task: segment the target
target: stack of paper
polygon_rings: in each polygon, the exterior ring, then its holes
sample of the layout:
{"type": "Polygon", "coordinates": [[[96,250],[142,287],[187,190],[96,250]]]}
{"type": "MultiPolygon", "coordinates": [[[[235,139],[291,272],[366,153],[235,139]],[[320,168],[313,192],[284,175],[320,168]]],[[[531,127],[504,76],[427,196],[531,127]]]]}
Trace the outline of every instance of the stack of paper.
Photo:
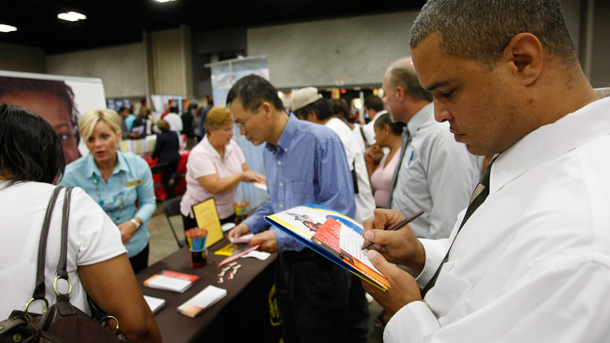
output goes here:
{"type": "Polygon", "coordinates": [[[195,275],[188,274],[171,271],[164,271],[150,277],[144,281],[144,285],[148,287],[160,289],[173,291],[177,292],[182,293],[192,285],[199,277],[195,275]]]}
{"type": "Polygon", "coordinates": [[[166,302],[165,299],[158,298],[150,296],[144,295],[144,298],[153,313],[155,313],[164,306],[166,302]]]}
{"type": "Polygon", "coordinates": [[[227,290],[210,285],[204,289],[196,295],[178,307],[178,311],[183,314],[189,317],[193,318],[223,298],[227,295],[227,290]]]}

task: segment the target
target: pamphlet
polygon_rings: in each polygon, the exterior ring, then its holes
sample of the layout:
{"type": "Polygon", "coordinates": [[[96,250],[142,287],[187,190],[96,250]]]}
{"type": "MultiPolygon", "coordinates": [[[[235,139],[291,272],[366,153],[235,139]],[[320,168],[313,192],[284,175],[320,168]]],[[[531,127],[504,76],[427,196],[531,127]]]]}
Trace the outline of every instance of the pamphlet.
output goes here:
{"type": "Polygon", "coordinates": [[[333,210],[320,205],[312,204],[299,206],[265,217],[268,222],[280,229],[318,253],[372,284],[383,290],[387,290],[390,286],[385,276],[375,268],[369,259],[366,250],[362,250],[364,239],[362,235],[363,229],[361,225],[354,220],[333,210]]]}
{"type": "Polygon", "coordinates": [[[214,253],[215,255],[226,256],[230,256],[242,250],[246,249],[247,245],[245,244],[229,243],[229,244],[220,249],[216,250],[214,253]]]}
{"type": "Polygon", "coordinates": [[[154,314],[164,306],[166,302],[165,299],[158,298],[150,296],[144,295],[144,298],[153,313],[154,314]]]}
{"type": "Polygon", "coordinates": [[[210,285],[208,286],[192,298],[188,300],[177,308],[180,313],[192,318],[196,317],[198,315],[206,309],[210,307],[217,302],[223,298],[227,295],[227,291],[224,289],[210,285]]]}
{"type": "Polygon", "coordinates": [[[261,244],[258,244],[254,246],[248,246],[244,249],[237,252],[226,258],[218,264],[218,267],[220,267],[235,260],[244,255],[259,248],[261,244]]]}
{"type": "Polygon", "coordinates": [[[191,287],[193,284],[199,277],[195,275],[183,273],[172,271],[162,271],[161,273],[153,275],[144,281],[144,285],[148,287],[153,288],[167,290],[182,293],[187,289],[191,287]]]}

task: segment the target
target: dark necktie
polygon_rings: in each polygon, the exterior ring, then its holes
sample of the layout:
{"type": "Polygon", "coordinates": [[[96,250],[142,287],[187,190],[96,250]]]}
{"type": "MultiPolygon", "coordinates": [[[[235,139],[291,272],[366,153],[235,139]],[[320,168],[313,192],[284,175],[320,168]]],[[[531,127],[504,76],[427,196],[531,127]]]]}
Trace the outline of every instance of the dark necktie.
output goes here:
{"type": "MultiPolygon", "coordinates": [[[[395,168],[391,184],[390,192],[389,193],[388,208],[392,208],[391,206],[392,204],[393,194],[396,184],[399,172],[400,172],[407,147],[410,141],[411,137],[408,130],[405,125],[402,137],[401,135],[402,140],[400,156],[395,168]]],[[[386,163],[390,163],[387,160],[386,163]]]]}
{"type": "Polygon", "coordinates": [[[479,183],[475,189],[471,197],[467,210],[458,230],[441,264],[436,271],[434,275],[427,285],[422,289],[421,294],[422,298],[424,298],[427,292],[434,286],[443,266],[448,260],[449,253],[457,236],[464,225],[469,218],[474,212],[485,200],[489,193],[490,171],[495,158],[489,164],[483,174],[479,183]]]}

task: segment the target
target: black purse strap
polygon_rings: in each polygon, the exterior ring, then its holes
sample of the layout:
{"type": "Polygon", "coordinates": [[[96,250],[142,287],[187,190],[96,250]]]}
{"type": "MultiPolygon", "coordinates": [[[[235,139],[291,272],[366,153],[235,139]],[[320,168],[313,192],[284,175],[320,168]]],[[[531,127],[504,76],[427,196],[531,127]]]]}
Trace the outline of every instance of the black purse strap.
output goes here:
{"type": "Polygon", "coordinates": [[[45,266],[46,248],[49,229],[52,215],[58,195],[63,187],[56,187],[51,196],[48,204],[40,236],[37,266],[36,283],[32,299],[30,303],[34,300],[45,300],[45,266]]]}
{"type": "MultiPolygon", "coordinates": [[[[66,188],[64,202],[62,210],[62,217],[61,246],[60,255],[56,271],[57,276],[53,284],[54,290],[57,296],[58,301],[69,301],[69,297],[71,290],[71,282],[67,270],[67,248],[68,234],[69,212],[72,188],[66,188]],[[69,285],[69,291],[63,295],[59,293],[56,286],[59,279],[63,279],[67,281],[69,285]]],[[[43,300],[48,304],[45,295],[46,290],[45,285],[45,268],[46,250],[51,220],[54,208],[60,191],[65,188],[58,186],[52,193],[43,222],[39,245],[37,268],[36,284],[32,300],[26,306],[26,312],[29,304],[35,300],[43,300]]]]}
{"type": "Polygon", "coordinates": [[[54,284],[54,288],[55,292],[58,297],[58,301],[62,300],[69,301],[69,297],[71,290],[71,283],[67,270],[68,227],[69,221],[69,217],[72,189],[74,189],[70,187],[66,189],[64,202],[63,207],[62,220],[61,243],[61,247],[60,256],[56,271],[57,275],[54,284]],[[59,293],[56,287],[56,283],[60,278],[65,280],[69,283],[70,287],[69,293],[61,294],[59,293]]]}

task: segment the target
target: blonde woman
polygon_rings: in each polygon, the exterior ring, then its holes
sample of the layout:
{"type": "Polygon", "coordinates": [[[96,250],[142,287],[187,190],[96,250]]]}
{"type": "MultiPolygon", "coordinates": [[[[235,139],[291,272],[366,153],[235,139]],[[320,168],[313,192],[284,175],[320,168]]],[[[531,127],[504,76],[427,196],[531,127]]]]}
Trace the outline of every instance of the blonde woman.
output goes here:
{"type": "Polygon", "coordinates": [[[149,251],[148,239],[151,235],[146,228],[146,224],[156,209],[156,202],[151,171],[146,161],[136,154],[119,152],[117,148],[122,138],[121,129],[121,118],[117,113],[111,110],[94,110],[86,113],[81,119],[79,126],[80,134],[91,154],[80,158],[66,167],[66,171],[59,184],[63,186],[75,186],[80,187],[99,204],[118,227],[121,232],[121,239],[127,250],[129,258],[135,273],[147,267],[149,251]]]}
{"type": "Polygon", "coordinates": [[[188,158],[186,178],[187,188],[180,205],[184,223],[185,230],[197,226],[192,211],[191,206],[209,198],[214,197],[221,223],[233,222],[235,218],[233,203],[236,199],[236,189],[240,182],[264,181],[264,176],[255,173],[247,165],[242,151],[237,143],[232,138],[234,134],[232,122],[229,109],[225,107],[213,107],[208,113],[204,122],[206,134],[201,141],[191,151],[188,158]]]}

